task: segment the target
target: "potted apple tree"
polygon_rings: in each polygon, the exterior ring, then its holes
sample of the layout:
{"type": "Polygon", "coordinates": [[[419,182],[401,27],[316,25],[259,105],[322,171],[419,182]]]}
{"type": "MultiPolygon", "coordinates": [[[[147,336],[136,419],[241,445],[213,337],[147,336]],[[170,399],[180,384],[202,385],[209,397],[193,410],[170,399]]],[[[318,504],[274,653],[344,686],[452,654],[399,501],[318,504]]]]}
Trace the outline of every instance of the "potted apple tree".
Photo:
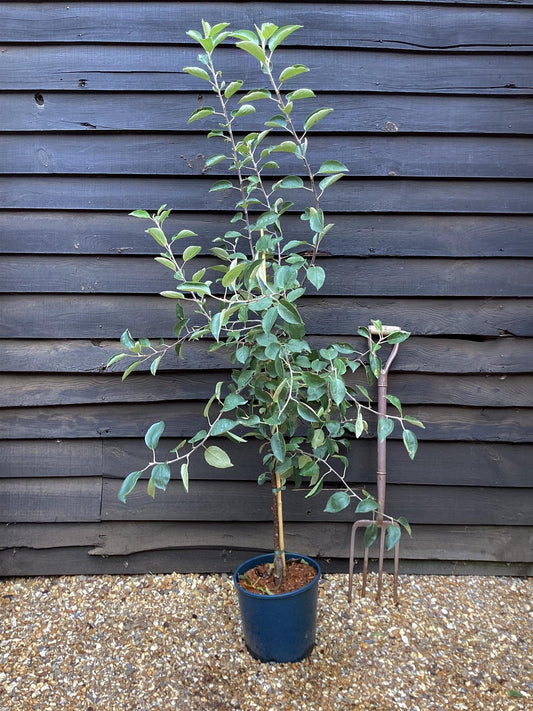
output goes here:
{"type": "MultiPolygon", "coordinates": [[[[324,194],[349,170],[334,157],[316,164],[310,149],[310,131],[333,110],[325,107],[312,110],[298,127],[293,117],[293,107],[316,95],[306,87],[288,89],[288,81],[309,70],[302,64],[274,68],[274,56],[279,45],[301,26],[266,23],[251,30],[232,30],[226,22],[212,25],[202,20],[202,31],[187,32],[201,47],[197,65],[183,70],[206,83],[214,96],[214,106],[203,106],[192,113],[189,123],[208,118],[216,126],[207,134],[219,148],[206,161],[206,167],[222,166],[231,176],[214,182],[209,192],[233,195],[235,211],[224,234],[214,239],[210,254],[217,262],[208,268],[202,265],[201,248],[193,243],[196,235],[187,228],[168,236],[164,224],[171,211],[164,205],[154,215],[139,209],[130,214],[153,223],[146,231],[162,250],[155,260],[173,273],[175,287],[160,294],[176,303],[175,341],[155,344],[146,339],[134,340],[128,330],[120,338],[125,350],[110,359],[108,366],[129,356],[133,359],[124,372],[123,378],[144,362],[154,376],[163,357],[171,351],[180,352],[185,343],[206,339],[210,351],[225,349],[234,364],[227,382],[218,383],[205,409],[206,426],[159,460],[155,451],[165,426],[163,421],[152,424],[144,439],[152,455],[144,467],[127,475],[118,494],[123,503],[144,473],[149,471],[148,494],[165,489],[173,472],[177,472],[188,491],[191,456],[201,450],[207,465],[221,469],[233,466],[228,453],[210,438],[224,436],[247,447],[252,439],[259,442],[265,471],[259,473],[258,482],[272,487],[273,552],[247,562],[235,574],[247,644],[252,654],[264,660],[294,661],[308,654],[314,643],[319,564],[307,557],[285,553],[282,498],[286,488],[308,486],[308,497],[317,495],[326,483],[333,488],[324,510],[334,513],[354,504],[354,511],[376,512],[377,504],[367,492],[354,490],[346,480],[350,442],[367,432],[367,414],[375,411],[366,388],[350,384],[348,375],[361,368],[371,384],[381,368],[379,350],[384,344],[399,343],[410,335],[402,330],[385,333],[379,320],[371,322],[378,339],[370,340],[367,326],[358,331],[371,345],[363,354],[342,342],[316,348],[309,340],[300,305],[305,294],[319,291],[327,277],[318,255],[331,228],[321,207],[324,194]],[[244,56],[258,64],[257,85],[246,87],[241,79],[226,80],[216,65],[217,46],[231,41],[244,56]],[[240,119],[254,115],[259,101],[271,108],[267,120],[261,119],[255,132],[239,132],[240,119]],[[286,230],[286,217],[298,211],[309,236],[296,239],[286,230]],[[280,157],[293,161],[292,174],[280,169],[280,157]]],[[[403,415],[399,401],[395,397],[396,415],[387,415],[378,433],[383,438],[399,425],[410,457],[415,455],[418,440],[406,424],[422,424],[403,415]]],[[[407,521],[389,519],[386,543],[390,549],[396,544],[407,521]]]]}

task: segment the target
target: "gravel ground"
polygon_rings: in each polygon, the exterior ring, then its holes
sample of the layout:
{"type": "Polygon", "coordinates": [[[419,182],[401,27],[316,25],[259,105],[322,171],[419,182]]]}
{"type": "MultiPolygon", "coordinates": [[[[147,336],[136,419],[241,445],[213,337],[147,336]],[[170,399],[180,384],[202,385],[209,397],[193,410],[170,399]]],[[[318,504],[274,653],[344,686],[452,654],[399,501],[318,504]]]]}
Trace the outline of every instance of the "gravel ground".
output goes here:
{"type": "Polygon", "coordinates": [[[245,649],[231,577],[223,575],[175,575],[107,576],[6,579],[0,581],[1,618],[0,657],[0,710],[35,711],[45,710],[116,711],[160,709],[270,711],[322,711],[358,709],[369,711],[491,710],[498,711],[533,709],[532,579],[418,576],[400,576],[400,607],[394,608],[389,587],[380,606],[370,597],[347,604],[347,575],[325,575],[320,583],[317,646],[306,660],[293,664],[263,664],[252,659],[245,649]]]}

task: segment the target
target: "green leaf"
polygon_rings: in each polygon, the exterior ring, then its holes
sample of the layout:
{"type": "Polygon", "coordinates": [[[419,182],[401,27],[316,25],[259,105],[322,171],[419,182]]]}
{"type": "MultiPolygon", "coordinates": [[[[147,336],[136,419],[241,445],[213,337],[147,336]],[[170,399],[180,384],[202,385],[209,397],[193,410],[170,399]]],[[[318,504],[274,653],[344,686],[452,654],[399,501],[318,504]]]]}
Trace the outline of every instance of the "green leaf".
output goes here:
{"type": "Polygon", "coordinates": [[[164,355],[159,356],[153,360],[150,366],[150,370],[151,374],[155,376],[160,362],[163,356],[164,355]]]}
{"type": "Polygon", "coordinates": [[[411,536],[411,528],[407,520],[402,516],[397,519],[398,523],[405,529],[407,533],[411,536]]]}
{"type": "Polygon", "coordinates": [[[268,42],[268,46],[271,51],[274,51],[278,45],[286,39],[290,34],[299,29],[302,28],[302,25],[289,25],[278,28],[270,38],[268,42]]]}
{"type": "Polygon", "coordinates": [[[222,285],[226,288],[235,282],[243,270],[248,266],[248,262],[242,262],[229,270],[228,270],[222,279],[222,285]]]}
{"type": "Polygon", "coordinates": [[[218,342],[222,324],[222,312],[216,312],[212,318],[209,325],[212,334],[216,341],[218,342]]]}
{"type": "Polygon", "coordinates": [[[271,211],[267,211],[269,212],[262,213],[257,219],[255,223],[255,229],[264,229],[269,226],[275,223],[280,217],[278,213],[271,211]]]}
{"type": "Polygon", "coordinates": [[[211,107],[204,107],[195,110],[188,119],[187,124],[189,124],[197,120],[205,118],[215,113],[214,109],[211,107]]]}
{"type": "Polygon", "coordinates": [[[387,550],[390,550],[396,546],[399,541],[401,537],[401,528],[396,525],[392,524],[387,527],[385,537],[385,545],[387,550]]]}
{"type": "Polygon", "coordinates": [[[245,41],[237,42],[236,45],[238,48],[250,54],[256,58],[263,65],[266,61],[266,55],[263,49],[257,44],[254,41],[246,40],[245,41]]]}
{"type": "Polygon", "coordinates": [[[296,189],[304,187],[304,183],[301,177],[297,176],[286,176],[280,180],[275,183],[272,187],[273,190],[280,189],[280,188],[287,189],[296,189]]]}
{"type": "Polygon", "coordinates": [[[213,192],[225,190],[233,188],[233,184],[228,180],[221,180],[214,183],[209,190],[209,192],[213,192]]]}
{"type": "Polygon", "coordinates": [[[270,98],[272,94],[267,90],[255,90],[249,92],[239,100],[239,103],[253,101],[270,98]]]}
{"type": "Polygon", "coordinates": [[[414,460],[418,447],[418,441],[416,436],[411,430],[405,429],[402,436],[404,444],[410,458],[414,460]]]}
{"type": "Polygon", "coordinates": [[[277,319],[278,315],[278,310],[274,307],[270,307],[264,314],[262,320],[262,327],[265,334],[269,334],[277,319]]]}
{"type": "Polygon", "coordinates": [[[278,313],[285,322],[297,325],[302,323],[302,320],[295,306],[289,302],[285,300],[281,300],[278,305],[277,308],[278,313]]]}
{"type": "Polygon", "coordinates": [[[119,490],[118,494],[118,498],[122,503],[126,503],[126,498],[131,492],[134,488],[143,471],[134,471],[129,474],[124,480],[119,490]]]}
{"type": "Polygon", "coordinates": [[[284,141],[272,147],[270,152],[279,152],[296,153],[297,145],[292,141],[284,141]]]}
{"type": "Polygon", "coordinates": [[[183,261],[185,262],[189,261],[201,252],[201,246],[190,245],[184,250],[183,255],[183,261]]]}
{"type": "Polygon", "coordinates": [[[206,169],[214,166],[228,158],[223,154],[217,154],[208,158],[205,162],[206,169]]]}
{"type": "Polygon", "coordinates": [[[345,175],[342,173],[337,173],[324,177],[319,183],[319,187],[322,192],[328,188],[328,187],[336,182],[341,179],[345,175]]]}
{"type": "Polygon", "coordinates": [[[255,113],[257,109],[253,105],[249,104],[244,104],[235,111],[232,113],[233,118],[237,118],[255,113]]]}
{"type": "MultiPolygon", "coordinates": [[[[184,282],[177,287],[181,291],[190,292],[195,293],[201,295],[212,295],[208,284],[198,282],[184,282]]],[[[165,295],[169,292],[160,292],[165,295]]]]}
{"type": "Polygon", "coordinates": [[[121,353],[113,355],[106,364],[106,368],[110,367],[117,362],[125,358],[129,357],[128,354],[122,353],[121,353]]]}
{"type": "Polygon", "coordinates": [[[419,420],[418,419],[411,416],[404,416],[404,421],[409,423],[415,426],[417,426],[423,429],[425,429],[425,427],[423,423],[419,420]]]}
{"type": "Polygon", "coordinates": [[[231,82],[226,88],[224,92],[224,96],[228,99],[232,96],[241,88],[243,84],[243,80],[237,80],[231,82]]]}
{"type": "Polygon", "coordinates": [[[172,242],[176,240],[190,237],[194,237],[198,235],[194,232],[190,230],[186,229],[184,229],[172,237],[172,242]]]}
{"type": "Polygon", "coordinates": [[[188,492],[189,490],[189,481],[188,462],[183,462],[180,469],[180,474],[185,491],[188,492]]]}
{"type": "Polygon", "coordinates": [[[147,211],[143,210],[136,210],[134,211],[129,213],[130,216],[135,216],[133,217],[148,219],[152,219],[150,215],[147,211]]]}
{"type": "Polygon", "coordinates": [[[379,529],[376,523],[372,522],[365,530],[364,539],[364,543],[365,547],[369,547],[373,544],[377,537],[379,529]]]}
{"type": "Polygon", "coordinates": [[[210,436],[217,436],[223,434],[237,426],[238,423],[236,421],[222,418],[214,423],[210,430],[210,436]]]}
{"type": "Polygon", "coordinates": [[[205,461],[211,466],[218,468],[228,468],[233,466],[232,462],[226,452],[219,447],[214,445],[205,449],[204,454],[205,461]]]}
{"type": "Polygon", "coordinates": [[[236,392],[230,392],[226,397],[222,408],[222,412],[230,411],[240,406],[247,404],[247,400],[243,396],[236,392]]]}
{"type": "Polygon", "coordinates": [[[139,366],[140,366],[141,362],[140,360],[136,360],[127,367],[122,376],[121,380],[124,381],[129,375],[129,374],[139,366]]]}
{"type": "Polygon", "coordinates": [[[339,491],[331,495],[324,509],[324,512],[331,513],[336,513],[341,511],[345,509],[351,502],[351,498],[347,492],[343,491],[339,491]]]}
{"type": "Polygon", "coordinates": [[[151,474],[150,480],[156,488],[165,491],[167,487],[168,483],[170,479],[171,473],[170,469],[167,463],[157,463],[153,468],[151,474]]]}
{"type": "Polygon", "coordinates": [[[304,420],[313,423],[319,423],[320,419],[314,411],[310,406],[301,402],[297,402],[297,410],[300,417],[304,420]]]}
{"type": "Polygon", "coordinates": [[[386,394],[386,399],[398,410],[401,415],[402,413],[402,406],[400,401],[396,396],[386,394]]]}
{"type": "Polygon", "coordinates": [[[387,337],[387,343],[392,344],[402,343],[410,337],[410,332],[400,331],[395,331],[387,337]]]}
{"type": "Polygon", "coordinates": [[[166,246],[167,244],[166,236],[161,228],[151,228],[145,231],[150,234],[157,243],[162,246],[166,246]]]}
{"type": "Polygon", "coordinates": [[[378,504],[376,500],[372,498],[367,498],[358,502],[356,509],[356,513],[364,513],[376,510],[378,509],[378,504]]]}
{"type": "Polygon", "coordinates": [[[301,74],[309,71],[309,68],[302,64],[297,64],[285,68],[279,75],[279,82],[282,83],[292,78],[301,74]]]}
{"type": "Polygon", "coordinates": [[[317,95],[310,89],[306,88],[301,88],[291,92],[287,96],[287,100],[293,102],[291,101],[308,98],[313,98],[317,95]]]}
{"type": "Polygon", "coordinates": [[[307,277],[311,283],[318,291],[323,285],[325,281],[326,276],[325,271],[322,267],[316,265],[308,268],[307,273],[307,277]]]}
{"type": "Polygon", "coordinates": [[[135,343],[128,329],[122,333],[120,340],[121,343],[126,349],[131,350],[135,347],[135,343]]]}
{"type": "Polygon", "coordinates": [[[278,430],[272,436],[270,441],[272,452],[274,456],[279,462],[283,462],[285,460],[286,452],[286,444],[283,436],[278,430]]]}
{"type": "Polygon", "coordinates": [[[384,441],[387,437],[393,431],[394,427],[394,421],[388,418],[384,417],[380,417],[378,421],[377,434],[379,440],[384,441]]]}
{"type": "Polygon", "coordinates": [[[184,72],[196,77],[210,82],[210,77],[208,73],[204,69],[197,67],[184,67],[183,70],[184,72]]]}
{"type": "Polygon", "coordinates": [[[145,435],[145,444],[149,449],[154,450],[157,446],[162,433],[163,433],[165,426],[164,421],[160,421],[151,425],[145,435]]]}
{"type": "Polygon", "coordinates": [[[322,163],[322,164],[317,172],[317,175],[325,175],[335,173],[344,172],[348,172],[348,168],[342,163],[338,161],[334,160],[329,160],[322,163]]]}
{"type": "Polygon", "coordinates": [[[304,130],[308,131],[311,127],[324,118],[334,110],[330,108],[321,108],[316,110],[309,114],[304,123],[304,130]]]}
{"type": "Polygon", "coordinates": [[[346,388],[344,383],[342,379],[338,377],[333,377],[330,383],[330,389],[334,402],[338,405],[343,401],[346,395],[346,388]]]}
{"type": "Polygon", "coordinates": [[[182,299],[185,297],[182,293],[174,291],[162,291],[164,292],[160,292],[160,295],[166,298],[177,299],[182,299]]]}

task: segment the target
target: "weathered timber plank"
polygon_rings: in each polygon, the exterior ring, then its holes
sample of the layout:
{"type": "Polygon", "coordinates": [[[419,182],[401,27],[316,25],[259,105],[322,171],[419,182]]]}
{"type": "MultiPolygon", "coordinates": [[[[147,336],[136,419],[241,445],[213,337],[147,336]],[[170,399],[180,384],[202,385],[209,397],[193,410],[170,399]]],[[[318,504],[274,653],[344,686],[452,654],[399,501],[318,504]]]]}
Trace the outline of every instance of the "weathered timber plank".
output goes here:
{"type": "MultiPolygon", "coordinates": [[[[530,57],[526,55],[493,52],[489,54],[467,54],[456,51],[448,53],[444,63],[440,54],[427,52],[396,52],[321,48],[321,52],[305,48],[278,49],[278,67],[301,63],[311,68],[306,83],[313,90],[337,91],[437,93],[505,95],[530,94],[532,86],[530,57]]],[[[0,90],[19,90],[140,91],[206,91],[205,82],[182,72],[181,68],[196,63],[197,50],[192,47],[175,46],[107,45],[13,45],[0,56],[0,90]]],[[[221,47],[218,64],[225,80],[243,79],[245,83],[263,85],[264,81],[254,62],[233,48],[221,47]]]]}
{"type": "MultiPolygon", "coordinates": [[[[394,372],[456,373],[461,374],[476,373],[495,374],[528,373],[532,368],[531,357],[533,342],[526,338],[500,337],[483,340],[432,338],[411,336],[402,346],[394,362],[394,372]]],[[[98,373],[106,370],[105,365],[114,354],[123,351],[119,341],[97,340],[3,340],[0,345],[3,371],[7,373],[98,373]]],[[[209,341],[188,344],[179,359],[172,349],[159,364],[158,372],[175,371],[227,369],[232,366],[229,356],[221,351],[209,353],[209,341]]],[[[308,339],[312,347],[319,348],[327,346],[333,339],[326,336],[314,336],[308,339]]],[[[366,342],[361,338],[350,337],[343,340],[362,353],[366,350],[366,342]]],[[[122,372],[124,364],[116,363],[107,372],[122,372]]],[[[150,364],[142,364],[136,372],[147,372],[150,364]]]]}
{"type": "Polygon", "coordinates": [[[99,477],[74,477],[70,478],[44,478],[0,479],[0,521],[8,523],[25,522],[39,523],[43,522],[74,521],[87,522],[100,520],[100,501],[102,481],[99,477]]]}
{"type": "MultiPolygon", "coordinates": [[[[212,182],[212,178],[170,178],[112,177],[40,176],[0,176],[0,208],[19,209],[127,210],[139,208],[155,210],[165,203],[174,209],[217,212],[232,210],[233,196],[225,195],[231,191],[208,192],[212,182]]],[[[440,213],[531,214],[531,183],[527,181],[437,180],[390,178],[386,179],[364,179],[346,178],[334,184],[324,198],[323,210],[351,213],[357,212],[440,213]]],[[[297,210],[305,207],[301,197],[292,195],[297,210]]]]}
{"type": "MultiPolygon", "coordinates": [[[[531,445],[474,442],[422,442],[414,461],[408,460],[402,442],[391,440],[388,446],[389,463],[388,480],[392,483],[509,487],[527,487],[531,482],[529,465],[533,454],[531,445]]],[[[147,450],[143,439],[110,439],[100,440],[4,440],[0,442],[0,477],[84,477],[105,476],[121,479],[129,472],[144,466],[147,460],[147,450]]],[[[255,481],[263,468],[256,444],[250,443],[245,447],[222,439],[216,442],[227,451],[234,465],[230,473],[233,480],[255,481]]],[[[350,463],[347,479],[352,482],[375,482],[376,454],[376,443],[368,438],[353,445],[348,457],[350,463]]],[[[208,466],[198,457],[191,467],[191,480],[220,480],[220,472],[208,466]]],[[[176,443],[173,439],[162,438],[158,455],[168,452],[176,443]]]]}
{"type": "MultiPolygon", "coordinates": [[[[0,407],[23,407],[109,403],[160,402],[171,400],[188,400],[209,399],[218,381],[229,377],[229,373],[195,371],[190,372],[172,373],[159,373],[157,379],[150,375],[132,373],[124,383],[119,376],[6,375],[0,374],[0,407]]],[[[394,375],[394,381],[390,386],[390,391],[399,398],[403,404],[439,404],[467,406],[506,407],[533,407],[533,377],[529,375],[473,375],[409,374],[399,373],[394,375]]],[[[358,371],[355,375],[344,376],[347,384],[367,386],[365,375],[358,371]]],[[[370,388],[370,393],[376,399],[376,388],[370,388]]]]}
{"type": "Polygon", "coordinates": [[[102,443],[97,440],[6,440],[0,441],[0,478],[13,477],[91,477],[100,476],[103,471],[103,458],[102,443]]]}
{"type": "MultiPolygon", "coordinates": [[[[42,551],[22,548],[0,551],[0,571],[3,576],[74,575],[134,574],[197,573],[230,573],[248,559],[269,549],[260,550],[204,549],[152,551],[124,556],[102,557],[88,555],[89,547],[67,547],[42,551]]],[[[403,560],[401,567],[402,575],[414,574],[453,575],[476,575],[533,576],[533,565],[529,563],[503,563],[468,561],[413,561],[403,560]]],[[[345,558],[319,560],[323,573],[346,573],[347,563],[345,558]]],[[[388,559],[385,563],[385,571],[391,573],[391,568],[388,559]]],[[[359,563],[355,572],[361,572],[359,563]]],[[[371,570],[376,570],[371,561],[371,570]]]]}
{"type": "MultiPolygon", "coordinates": [[[[213,169],[206,168],[205,161],[218,148],[203,135],[182,133],[164,134],[104,134],[96,132],[78,134],[0,134],[0,151],[3,157],[0,169],[1,174],[58,174],[113,175],[117,174],[161,176],[226,175],[230,173],[227,162],[220,163],[213,169]]],[[[528,138],[513,137],[457,136],[402,136],[384,132],[378,136],[341,135],[338,125],[335,134],[315,136],[312,157],[317,166],[332,156],[343,156],[352,176],[363,177],[499,178],[533,178],[532,144],[528,138]]],[[[282,153],[277,160],[281,173],[302,172],[303,166],[294,164],[294,156],[282,153]]],[[[255,120],[269,120],[270,110],[255,120]]],[[[278,173],[266,170],[265,175],[278,173]]]]}
{"type": "MultiPolygon", "coordinates": [[[[325,268],[328,276],[320,292],[325,296],[435,296],[439,297],[482,296],[533,296],[532,266],[529,260],[508,258],[474,259],[461,260],[448,258],[357,258],[346,257],[342,258],[319,258],[317,263],[325,268]]],[[[176,283],[170,270],[148,257],[110,256],[92,257],[82,255],[70,256],[6,256],[0,256],[0,293],[107,293],[111,294],[136,293],[154,294],[164,290],[173,290],[176,283]],[[32,274],[31,282],[27,278],[28,272],[32,274]]],[[[208,268],[216,263],[215,259],[201,255],[196,258],[195,269],[208,268]]],[[[224,289],[215,283],[212,288],[214,294],[224,289]]],[[[213,272],[212,279],[219,279],[213,272]]]]}
{"type": "MultiPolygon", "coordinates": [[[[334,109],[334,113],[324,119],[320,125],[322,131],[369,133],[389,132],[402,134],[406,132],[490,134],[518,135],[531,133],[533,129],[533,99],[527,96],[462,96],[369,94],[331,94],[316,99],[334,109]]],[[[171,93],[92,93],[87,95],[77,92],[41,91],[35,92],[0,93],[0,131],[62,131],[176,131],[198,131],[196,124],[186,124],[190,115],[198,106],[198,94],[189,92],[178,95],[171,93]]],[[[314,102],[297,102],[292,111],[297,123],[310,112],[314,102]]],[[[251,131],[257,128],[257,120],[255,116],[239,118],[240,130],[251,131]]],[[[210,118],[201,123],[205,127],[210,126],[210,118]]]]}
{"type": "MultiPolygon", "coordinates": [[[[364,215],[344,215],[330,212],[327,219],[336,225],[322,246],[331,256],[490,257],[533,257],[533,216],[435,215],[364,215]]],[[[0,253],[31,254],[157,255],[160,251],[153,239],[145,234],[145,223],[120,212],[20,211],[0,211],[0,229],[2,233],[0,253]]],[[[219,215],[187,213],[174,213],[166,220],[165,227],[169,236],[186,227],[197,233],[194,240],[207,254],[214,238],[220,234],[221,220],[219,215]]],[[[287,215],[287,231],[296,239],[309,239],[308,226],[295,215],[287,215]]],[[[232,214],[227,214],[228,225],[232,214]]]]}
{"type": "MultiPolygon", "coordinates": [[[[121,482],[104,478],[102,501],[102,520],[187,521],[271,521],[271,490],[248,482],[196,482],[187,495],[180,483],[171,480],[166,493],[153,499],[141,488],[136,488],[128,498],[125,506],[116,497],[121,482]]],[[[529,489],[506,489],[474,487],[392,485],[387,488],[387,509],[390,516],[404,515],[412,524],[481,525],[533,525],[533,491],[529,489]]],[[[333,515],[323,511],[331,491],[326,490],[311,499],[305,499],[306,490],[285,492],[284,500],[284,516],[287,521],[327,521],[334,518],[335,522],[354,521],[353,507],[333,515]]]]}
{"type": "MultiPolygon", "coordinates": [[[[270,523],[241,523],[237,524],[176,522],[120,522],[57,524],[20,523],[0,526],[0,549],[28,548],[41,551],[68,546],[94,546],[87,554],[91,556],[124,556],[146,551],[195,548],[235,549],[254,548],[267,550],[271,544],[272,527],[270,523]]],[[[533,536],[531,528],[518,526],[445,526],[415,525],[412,537],[404,536],[401,541],[402,561],[431,559],[442,560],[466,560],[505,562],[529,562],[533,536]]],[[[348,556],[351,523],[290,523],[286,525],[285,537],[288,550],[302,552],[315,558],[342,558],[348,556]]],[[[385,557],[390,558],[393,552],[386,552],[385,557]]]]}
{"type": "MultiPolygon", "coordinates": [[[[388,444],[388,467],[387,478],[390,483],[440,485],[508,487],[527,487],[531,485],[530,465],[533,449],[530,444],[467,442],[437,442],[425,441],[421,443],[414,461],[409,459],[401,442],[392,440],[388,444]]],[[[143,439],[108,439],[103,442],[103,472],[106,477],[122,479],[131,471],[136,471],[147,463],[147,450],[143,439]]],[[[227,451],[234,465],[230,475],[232,480],[255,481],[264,468],[257,444],[251,443],[244,446],[221,439],[215,442],[227,451]]],[[[346,480],[352,482],[374,482],[376,478],[376,442],[365,438],[353,444],[347,455],[349,464],[346,480]]],[[[220,480],[220,472],[204,464],[199,455],[193,460],[190,473],[191,480],[220,480]]],[[[163,438],[160,445],[160,455],[169,451],[176,443],[173,439],[163,438]]]]}
{"type": "MultiPolygon", "coordinates": [[[[163,419],[167,424],[166,435],[177,438],[190,437],[206,425],[202,414],[204,403],[184,401],[179,402],[83,405],[17,408],[5,408],[0,411],[0,436],[6,439],[28,439],[116,437],[143,437],[150,424],[163,419]]],[[[483,408],[444,406],[410,406],[409,414],[422,420],[427,428],[417,433],[420,439],[441,441],[446,440],[468,441],[533,442],[533,409],[507,408],[483,408]]],[[[401,435],[393,433],[393,438],[401,435]]]]}
{"type": "MultiPolygon", "coordinates": [[[[352,337],[357,327],[378,318],[384,323],[400,324],[414,335],[432,335],[500,336],[510,334],[519,337],[533,337],[533,299],[485,299],[371,298],[328,298],[310,297],[302,301],[301,313],[308,326],[308,333],[314,335],[328,334],[335,338],[352,337]]],[[[102,295],[41,295],[4,295],[0,301],[0,332],[5,339],[55,339],[85,338],[98,339],[119,338],[127,325],[136,337],[158,338],[162,337],[171,339],[175,322],[174,304],[158,295],[122,295],[112,298],[102,295]]]]}
{"type": "MultiPolygon", "coordinates": [[[[268,548],[272,534],[271,523],[243,523],[228,526],[224,523],[122,522],[109,522],[100,525],[100,546],[90,551],[90,555],[127,555],[148,550],[161,550],[167,548],[212,547],[240,548],[245,541],[247,547],[268,548]]],[[[530,562],[533,542],[533,531],[530,527],[480,526],[443,526],[417,525],[412,528],[412,537],[403,536],[401,540],[402,560],[421,559],[494,561],[499,562],[530,562]]],[[[305,551],[313,557],[349,557],[351,523],[306,523],[288,523],[285,532],[286,548],[291,551],[305,551]]],[[[20,547],[34,531],[18,532],[14,525],[4,547],[20,547]]],[[[386,558],[393,557],[393,551],[387,551],[386,558]]],[[[83,539],[78,545],[87,545],[83,539]]]]}
{"type": "Polygon", "coordinates": [[[75,3],[75,14],[70,7],[49,3],[5,3],[0,14],[1,23],[0,43],[27,42],[52,42],[85,43],[96,42],[131,43],[193,43],[183,29],[199,27],[201,17],[208,17],[211,23],[230,22],[234,28],[270,21],[279,25],[290,24],[297,17],[303,17],[304,29],[289,36],[284,44],[289,47],[298,45],[406,49],[468,50],[523,49],[530,47],[533,30],[533,12],[526,8],[479,8],[430,5],[381,5],[374,3],[304,3],[275,3],[253,2],[244,11],[241,2],[215,2],[181,3],[178,7],[172,3],[152,2],[148,5],[133,3],[107,3],[95,12],[93,3],[75,3]]]}

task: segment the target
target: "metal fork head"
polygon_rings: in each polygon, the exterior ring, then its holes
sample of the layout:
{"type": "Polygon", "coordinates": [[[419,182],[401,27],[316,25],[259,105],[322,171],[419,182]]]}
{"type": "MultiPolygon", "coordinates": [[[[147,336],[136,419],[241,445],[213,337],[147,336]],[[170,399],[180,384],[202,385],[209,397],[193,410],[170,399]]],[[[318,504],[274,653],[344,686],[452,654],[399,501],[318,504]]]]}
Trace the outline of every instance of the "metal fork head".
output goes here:
{"type": "MultiPolygon", "coordinates": [[[[352,526],[350,546],[349,573],[349,578],[348,601],[352,602],[353,575],[355,552],[355,539],[358,528],[367,528],[372,524],[376,524],[380,530],[379,539],[379,549],[378,578],[376,598],[377,603],[381,600],[386,530],[392,522],[380,520],[376,521],[366,520],[358,520],[352,526]]],[[[398,579],[399,557],[399,541],[394,547],[393,599],[395,605],[398,605],[398,579]]],[[[369,547],[365,546],[362,578],[361,597],[365,597],[368,571],[369,547]]]]}

